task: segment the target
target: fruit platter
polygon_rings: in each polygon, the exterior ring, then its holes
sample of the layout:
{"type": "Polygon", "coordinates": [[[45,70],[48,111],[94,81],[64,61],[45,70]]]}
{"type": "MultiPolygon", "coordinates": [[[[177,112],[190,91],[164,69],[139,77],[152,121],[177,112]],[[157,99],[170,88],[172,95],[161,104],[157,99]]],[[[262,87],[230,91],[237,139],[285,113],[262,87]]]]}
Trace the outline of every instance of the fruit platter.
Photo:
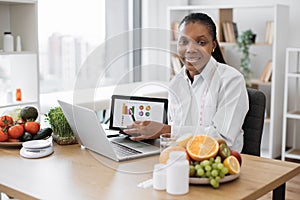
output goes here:
{"type": "Polygon", "coordinates": [[[22,146],[22,143],[27,141],[45,139],[51,136],[52,132],[52,128],[47,128],[41,129],[40,124],[37,120],[39,115],[38,111],[35,107],[31,106],[27,106],[22,108],[14,110],[14,114],[4,114],[0,116],[0,146],[15,147],[22,146]]]}
{"type": "Polygon", "coordinates": [[[190,134],[185,134],[177,139],[176,142],[177,145],[168,147],[162,151],[159,158],[159,162],[162,164],[166,164],[169,158],[169,154],[173,151],[182,151],[186,152],[186,158],[189,163],[189,183],[192,184],[206,185],[210,185],[214,188],[220,188],[220,183],[224,183],[232,181],[238,178],[240,174],[242,159],[240,153],[229,148],[225,140],[221,139],[216,139],[206,135],[198,135],[194,136],[190,134]]]}

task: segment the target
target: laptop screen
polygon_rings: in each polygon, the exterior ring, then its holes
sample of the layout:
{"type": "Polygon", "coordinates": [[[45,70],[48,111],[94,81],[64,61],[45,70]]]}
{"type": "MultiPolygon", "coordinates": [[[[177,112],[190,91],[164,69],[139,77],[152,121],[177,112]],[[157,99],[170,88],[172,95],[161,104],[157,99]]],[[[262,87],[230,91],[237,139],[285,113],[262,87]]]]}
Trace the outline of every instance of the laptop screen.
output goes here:
{"type": "Polygon", "coordinates": [[[134,120],[139,121],[143,121],[147,120],[160,122],[167,124],[167,117],[168,101],[167,99],[159,98],[141,97],[133,96],[113,95],[111,103],[110,124],[109,128],[118,130],[123,129],[132,124],[134,120]]]}

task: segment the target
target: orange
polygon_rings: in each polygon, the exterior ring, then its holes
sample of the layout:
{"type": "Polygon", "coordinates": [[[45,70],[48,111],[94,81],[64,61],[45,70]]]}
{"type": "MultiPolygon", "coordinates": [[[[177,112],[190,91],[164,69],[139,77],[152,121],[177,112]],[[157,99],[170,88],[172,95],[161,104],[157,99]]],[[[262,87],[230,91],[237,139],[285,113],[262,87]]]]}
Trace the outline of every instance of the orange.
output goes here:
{"type": "Polygon", "coordinates": [[[227,169],[228,167],[229,174],[236,174],[240,172],[240,165],[238,159],[234,156],[230,156],[226,158],[223,162],[224,165],[227,169]]]}
{"type": "Polygon", "coordinates": [[[191,158],[197,161],[200,161],[215,157],[217,154],[219,150],[219,145],[217,140],[209,136],[203,135],[197,135],[190,139],[186,147],[188,153],[191,158]]]}
{"type": "MultiPolygon", "coordinates": [[[[169,156],[170,152],[175,151],[182,151],[186,152],[186,149],[184,147],[180,146],[171,146],[165,149],[160,153],[159,162],[159,163],[164,164],[166,164],[169,158],[169,156]]],[[[189,162],[189,158],[187,154],[187,159],[189,162]]]]}

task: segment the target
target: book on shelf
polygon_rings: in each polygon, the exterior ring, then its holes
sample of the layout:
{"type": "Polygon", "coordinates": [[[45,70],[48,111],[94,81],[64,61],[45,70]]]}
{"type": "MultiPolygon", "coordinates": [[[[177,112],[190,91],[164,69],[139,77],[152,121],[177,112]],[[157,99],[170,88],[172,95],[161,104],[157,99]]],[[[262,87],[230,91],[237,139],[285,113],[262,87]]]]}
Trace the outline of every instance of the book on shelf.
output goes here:
{"type": "Polygon", "coordinates": [[[223,32],[224,42],[229,42],[230,41],[229,38],[229,34],[228,29],[226,23],[227,22],[223,22],[222,24],[222,28],[223,32]]]}
{"type": "Polygon", "coordinates": [[[179,22],[175,21],[174,22],[173,21],[171,25],[172,35],[172,40],[177,41],[178,39],[178,30],[179,22]]]}
{"type": "Polygon", "coordinates": [[[270,44],[272,44],[273,40],[274,30],[274,22],[272,21],[267,21],[266,24],[265,39],[265,43],[270,44]]]}
{"type": "Polygon", "coordinates": [[[271,60],[267,62],[263,71],[261,75],[260,80],[264,82],[269,82],[271,81],[272,69],[272,62],[271,60]]]}
{"type": "Polygon", "coordinates": [[[172,55],[171,59],[172,61],[172,66],[175,74],[179,73],[182,67],[182,65],[180,59],[177,55],[172,55]]]}
{"type": "Polygon", "coordinates": [[[237,25],[235,22],[229,21],[227,21],[222,23],[222,27],[223,31],[224,39],[225,42],[236,43],[236,40],[238,36],[238,32],[237,25]]]}

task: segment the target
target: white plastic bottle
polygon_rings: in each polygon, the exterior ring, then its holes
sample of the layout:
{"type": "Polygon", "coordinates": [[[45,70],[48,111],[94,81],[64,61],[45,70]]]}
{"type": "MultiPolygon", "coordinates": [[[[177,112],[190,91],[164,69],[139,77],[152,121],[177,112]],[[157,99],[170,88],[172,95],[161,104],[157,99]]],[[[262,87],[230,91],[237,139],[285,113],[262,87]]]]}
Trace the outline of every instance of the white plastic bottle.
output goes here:
{"type": "Polygon", "coordinates": [[[171,152],[169,156],[169,160],[167,162],[167,172],[166,191],[170,194],[177,195],[181,195],[185,194],[189,192],[189,164],[187,160],[186,159],[186,153],[182,151],[173,151],[175,152],[171,152]]]}
{"type": "Polygon", "coordinates": [[[17,52],[21,52],[22,51],[21,42],[21,37],[18,35],[16,38],[16,50],[17,52]]]}
{"type": "Polygon", "coordinates": [[[166,188],[166,165],[162,164],[157,164],[154,166],[153,177],[153,188],[157,190],[165,190],[166,188]]]}
{"type": "Polygon", "coordinates": [[[3,48],[4,52],[13,52],[14,50],[14,40],[12,34],[11,36],[11,32],[4,32],[3,43],[3,48]]]}

